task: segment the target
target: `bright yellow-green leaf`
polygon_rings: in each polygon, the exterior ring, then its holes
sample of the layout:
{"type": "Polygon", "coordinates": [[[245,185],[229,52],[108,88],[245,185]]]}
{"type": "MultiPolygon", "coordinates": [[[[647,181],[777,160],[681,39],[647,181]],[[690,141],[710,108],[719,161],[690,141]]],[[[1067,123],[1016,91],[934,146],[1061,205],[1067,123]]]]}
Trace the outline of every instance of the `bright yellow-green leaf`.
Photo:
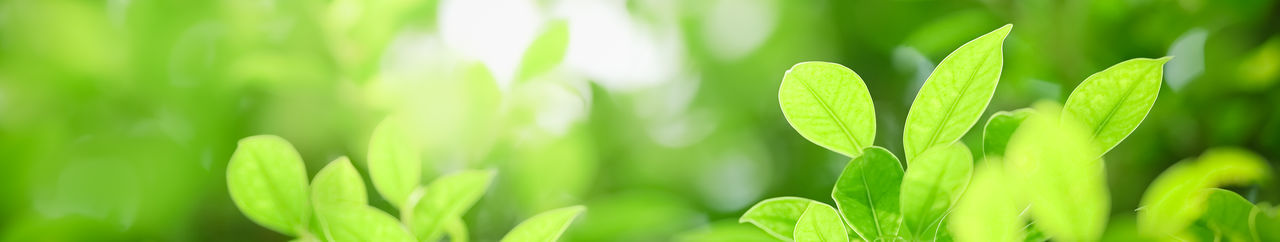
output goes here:
{"type": "Polygon", "coordinates": [[[439,239],[447,222],[464,214],[486,191],[496,172],[490,171],[471,170],[451,174],[437,179],[422,190],[420,197],[414,197],[410,199],[413,205],[402,210],[402,218],[420,241],[434,241],[439,239]]]}
{"type": "Polygon", "coordinates": [[[977,38],[959,47],[940,62],[933,72],[925,81],[912,104],[906,120],[903,139],[908,167],[917,156],[935,146],[943,146],[954,142],[964,135],[978,120],[988,105],[995,91],[1003,67],[1003,41],[1012,29],[1012,25],[1007,25],[977,38]]]}
{"type": "Polygon", "coordinates": [[[501,242],[553,242],[557,240],[569,226],[574,219],[587,209],[579,205],[551,210],[536,215],[522,222],[514,228],[506,235],[502,238],[501,242]]]}
{"type": "Polygon", "coordinates": [[[390,242],[401,241],[416,241],[406,228],[390,215],[373,207],[365,206],[352,206],[350,207],[333,207],[326,210],[320,224],[324,229],[326,241],[341,242],[376,241],[386,241],[390,242]]]}
{"type": "Polygon", "coordinates": [[[317,216],[319,216],[330,208],[355,206],[362,207],[368,205],[366,191],[363,181],[359,174],[351,163],[347,157],[341,157],[327,164],[315,177],[311,186],[312,203],[316,209],[317,216]]]}
{"type": "Polygon", "coordinates": [[[835,209],[826,204],[818,202],[811,202],[797,221],[793,236],[796,242],[847,242],[849,238],[844,225],[839,215],[835,209]]]}
{"type": "Polygon", "coordinates": [[[1031,216],[1037,227],[1055,240],[1074,241],[1091,241],[1099,239],[1107,223],[1110,202],[1106,184],[1105,171],[1097,153],[1091,149],[1086,131],[1077,124],[1059,117],[1060,109],[1054,102],[1040,102],[1034,105],[1036,112],[1023,122],[1010,140],[1005,163],[1008,174],[1016,179],[1011,184],[1016,184],[1031,206],[1031,216]]]}
{"type": "Polygon", "coordinates": [[[901,216],[899,212],[899,194],[904,173],[901,163],[892,153],[883,148],[874,146],[864,150],[863,154],[849,162],[837,181],[832,192],[832,197],[844,219],[863,240],[869,241],[884,237],[896,237],[901,221],[901,216]]]}
{"type": "Polygon", "coordinates": [[[923,153],[913,164],[909,165],[901,185],[901,194],[900,201],[904,232],[909,232],[911,238],[917,240],[932,240],[946,215],[961,196],[970,179],[973,167],[972,156],[967,147],[960,143],[955,143],[945,146],[938,146],[923,153]]]}
{"type": "Polygon", "coordinates": [[[994,242],[1005,241],[1023,241],[1025,237],[1023,230],[1025,223],[1020,217],[1021,208],[1016,203],[1014,189],[1007,185],[1010,181],[1006,177],[1002,162],[995,159],[988,159],[977,167],[971,184],[948,218],[949,229],[955,237],[956,241],[994,242]]]}
{"type": "Polygon", "coordinates": [[[746,211],[743,216],[739,219],[739,223],[751,223],[773,236],[783,240],[792,240],[792,236],[798,220],[813,200],[796,197],[780,197],[767,199],[758,203],[746,211]]]}
{"type": "Polygon", "coordinates": [[[369,143],[368,166],[371,180],[375,188],[384,199],[398,208],[403,208],[408,199],[411,192],[420,185],[422,161],[417,139],[413,138],[414,132],[410,132],[405,125],[405,121],[393,116],[382,121],[375,129],[369,143]]]}
{"type": "Polygon", "coordinates": [[[567,21],[563,20],[555,20],[550,22],[544,27],[543,31],[530,45],[525,51],[519,69],[516,80],[526,81],[548,71],[561,63],[566,53],[569,42],[569,26],[567,21]]]}
{"type": "Polygon", "coordinates": [[[1162,82],[1163,66],[1172,57],[1165,57],[1157,59],[1138,58],[1124,61],[1086,78],[1070,95],[1063,109],[1063,118],[1070,118],[1081,124],[1089,132],[1092,145],[1099,151],[1106,153],[1129,135],[1144,119],[1154,104],[1162,82]]]}
{"type": "Polygon", "coordinates": [[[1262,158],[1248,151],[1235,148],[1216,148],[1206,151],[1197,161],[1182,161],[1169,168],[1156,178],[1143,195],[1138,212],[1138,224],[1141,232],[1149,236],[1165,236],[1176,235],[1203,214],[1205,209],[1203,204],[1206,198],[1205,189],[1224,185],[1245,184],[1259,181],[1269,176],[1270,168],[1262,158]]]}
{"type": "Polygon", "coordinates": [[[870,95],[863,81],[855,72],[839,64],[823,62],[804,62],[795,65],[785,73],[779,92],[779,102],[786,120],[805,138],[818,145],[850,157],[858,157],[863,149],[872,145],[875,135],[875,118],[874,109],[870,95]]]}
{"type": "Polygon", "coordinates": [[[1009,140],[1012,135],[1024,120],[1033,113],[1033,109],[1025,108],[1012,111],[1001,111],[992,115],[989,119],[983,130],[983,151],[986,156],[995,156],[1000,157],[1004,156],[1009,140]]]}
{"type": "Polygon", "coordinates": [[[299,235],[304,233],[312,211],[309,200],[306,171],[301,157],[289,142],[280,137],[271,135],[261,135],[244,138],[240,140],[227,168],[227,185],[232,199],[240,210],[251,220],[265,227],[287,235],[299,235]]]}

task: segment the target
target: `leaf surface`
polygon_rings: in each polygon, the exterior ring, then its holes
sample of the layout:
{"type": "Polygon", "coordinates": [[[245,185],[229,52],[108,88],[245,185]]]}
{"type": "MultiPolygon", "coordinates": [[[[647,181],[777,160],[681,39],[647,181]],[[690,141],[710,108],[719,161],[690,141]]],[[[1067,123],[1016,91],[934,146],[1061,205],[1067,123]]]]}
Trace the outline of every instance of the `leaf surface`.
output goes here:
{"type": "Polygon", "coordinates": [[[252,221],[270,229],[287,235],[296,236],[305,233],[312,209],[310,205],[306,171],[301,157],[289,142],[280,137],[272,135],[259,135],[245,138],[240,140],[227,168],[227,184],[230,195],[237,207],[252,221]]]}
{"type": "Polygon", "coordinates": [[[804,62],[795,65],[785,73],[779,92],[779,102],[785,118],[799,134],[815,144],[850,157],[858,157],[863,149],[872,145],[875,135],[875,115],[871,97],[862,79],[851,70],[838,64],[825,62],[804,62]]]}
{"type": "Polygon", "coordinates": [[[751,223],[773,236],[783,240],[792,240],[796,224],[800,217],[808,207],[808,204],[815,201],[809,199],[796,197],[778,197],[764,200],[758,203],[746,211],[743,216],[739,219],[739,223],[751,223]]]}
{"type": "Polygon", "coordinates": [[[936,147],[922,154],[913,165],[909,166],[902,181],[900,201],[904,230],[909,232],[915,240],[932,240],[944,217],[960,197],[969,182],[973,167],[972,156],[967,147],[960,143],[953,143],[952,145],[936,147]]]}
{"type": "Polygon", "coordinates": [[[1063,117],[1072,119],[1080,123],[1089,132],[1091,141],[1096,150],[1106,153],[1133,132],[1144,119],[1154,104],[1160,88],[1163,72],[1163,65],[1172,58],[1170,56],[1158,59],[1138,58],[1124,61],[1086,78],[1069,96],[1063,109],[1063,117]]]}
{"type": "Polygon", "coordinates": [[[978,120],[988,105],[995,91],[1003,67],[1003,41],[1012,29],[1012,25],[1007,25],[977,38],[959,47],[940,62],[933,72],[926,80],[911,105],[905,124],[903,139],[907,163],[911,164],[917,156],[935,146],[943,146],[954,142],[963,136],[978,120]]]}
{"type": "Polygon", "coordinates": [[[899,195],[904,172],[900,162],[892,153],[883,148],[874,146],[864,150],[863,154],[849,162],[837,181],[832,192],[832,197],[843,218],[863,240],[870,241],[880,238],[896,236],[901,222],[901,217],[899,205],[899,195]]]}
{"type": "Polygon", "coordinates": [[[402,218],[419,241],[434,241],[439,239],[443,234],[445,227],[450,220],[460,217],[485,193],[495,174],[493,171],[481,170],[471,170],[454,173],[437,179],[420,192],[414,192],[421,197],[410,197],[413,205],[402,211],[402,218]]]}
{"type": "Polygon", "coordinates": [[[503,237],[502,242],[552,242],[557,240],[569,226],[574,219],[587,209],[583,206],[579,205],[547,211],[534,216],[522,222],[510,231],[507,235],[503,237]]]}
{"type": "Polygon", "coordinates": [[[794,230],[794,237],[796,242],[845,242],[849,241],[847,232],[839,214],[835,209],[826,204],[818,202],[811,202],[799,219],[794,230]]]}

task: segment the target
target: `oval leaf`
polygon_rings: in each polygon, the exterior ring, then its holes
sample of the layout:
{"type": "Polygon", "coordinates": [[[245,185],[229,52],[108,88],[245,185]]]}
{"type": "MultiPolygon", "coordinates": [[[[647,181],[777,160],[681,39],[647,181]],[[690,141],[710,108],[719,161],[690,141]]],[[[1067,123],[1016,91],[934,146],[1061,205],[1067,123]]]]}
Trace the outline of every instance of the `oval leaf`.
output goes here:
{"type": "Polygon", "coordinates": [[[810,203],[815,201],[809,199],[796,197],[780,197],[767,199],[756,204],[745,212],[743,216],[739,219],[739,223],[751,223],[773,236],[783,240],[792,240],[792,236],[797,222],[810,203]]]}
{"type": "Polygon", "coordinates": [[[896,236],[901,222],[901,216],[899,212],[899,193],[904,174],[901,164],[893,154],[884,148],[874,146],[864,150],[862,155],[848,163],[835,185],[832,192],[832,197],[843,218],[864,241],[871,241],[879,238],[896,236]]]}
{"type": "Polygon", "coordinates": [[[873,144],[875,133],[875,124],[874,109],[870,95],[863,81],[855,72],[839,64],[824,62],[803,62],[792,67],[784,76],[779,93],[779,102],[786,120],[805,138],[818,145],[850,157],[860,156],[861,150],[873,144]]]}
{"type": "Polygon", "coordinates": [[[506,242],[552,242],[557,240],[569,226],[576,217],[587,209],[583,206],[579,205],[547,211],[536,215],[522,222],[505,235],[501,241],[506,242]]]}
{"type": "Polygon", "coordinates": [[[989,118],[987,123],[984,127],[983,134],[983,150],[986,157],[997,156],[1001,157],[1004,156],[1008,142],[1012,135],[1023,121],[1033,112],[1032,109],[1025,108],[1012,111],[1001,111],[994,114],[989,118]]]}
{"type": "Polygon", "coordinates": [[[375,188],[384,199],[397,208],[403,208],[409,196],[421,181],[422,165],[421,153],[418,149],[418,143],[412,136],[413,132],[407,131],[403,120],[393,117],[382,121],[375,129],[369,142],[368,165],[371,180],[375,188]]]}
{"type": "Polygon", "coordinates": [[[978,166],[971,185],[957,204],[953,212],[948,218],[949,230],[953,231],[956,241],[1024,241],[1025,237],[1023,230],[1025,224],[1020,217],[1020,208],[1014,199],[1014,194],[1010,192],[1002,165],[999,160],[990,159],[978,166]]]}
{"type": "Polygon", "coordinates": [[[1136,129],[1153,106],[1160,88],[1164,64],[1172,58],[1170,56],[1158,59],[1139,58],[1124,61],[1088,77],[1071,93],[1064,107],[1063,117],[1072,119],[1080,123],[1091,135],[1090,139],[1096,149],[1104,153],[1114,147],[1136,129]]]}
{"type": "Polygon", "coordinates": [[[1071,241],[1093,241],[1099,238],[1107,223],[1110,202],[1106,184],[1104,167],[1090,148],[1086,132],[1080,126],[1059,117],[1060,110],[1056,104],[1047,101],[1035,104],[1036,112],[1023,122],[1010,140],[1005,164],[1009,174],[1017,179],[1009,184],[1018,184],[1030,205],[1031,216],[1037,227],[1056,240],[1071,241]]]}
{"type": "Polygon", "coordinates": [[[914,165],[909,166],[902,181],[900,203],[902,211],[904,229],[916,240],[932,240],[944,217],[960,197],[969,181],[973,167],[972,156],[967,147],[959,143],[953,143],[952,145],[936,147],[922,154],[914,165]]]}
{"type": "Polygon", "coordinates": [[[351,206],[349,207],[336,207],[328,209],[322,214],[320,222],[328,241],[415,241],[410,232],[392,216],[375,208],[367,206],[351,206]]]}
{"type": "Polygon", "coordinates": [[[427,186],[413,204],[402,211],[405,222],[420,241],[434,241],[439,239],[447,222],[464,214],[486,191],[494,175],[493,171],[472,170],[460,172],[439,178],[427,186]]]}
{"type": "Polygon", "coordinates": [[[1137,215],[1137,221],[1140,232],[1150,236],[1175,235],[1188,226],[1204,212],[1205,189],[1226,185],[1245,184],[1257,182],[1269,176],[1268,172],[1270,168],[1262,158],[1248,151],[1235,148],[1217,148],[1206,151],[1197,161],[1182,161],[1172,166],[1157,177],[1143,195],[1137,215]]]}
{"type": "Polygon", "coordinates": [[[848,234],[838,212],[830,206],[826,204],[818,202],[810,202],[805,211],[798,220],[794,230],[794,237],[796,242],[848,242],[848,234]]]}
{"type": "Polygon", "coordinates": [[[335,207],[359,207],[368,206],[366,190],[362,179],[347,157],[340,157],[327,165],[317,174],[313,180],[311,189],[312,201],[316,211],[320,213],[335,207]]]}
{"type": "Polygon", "coordinates": [[[569,26],[566,20],[555,20],[548,23],[541,34],[534,40],[526,50],[522,58],[516,80],[525,81],[547,72],[561,63],[565,56],[569,41],[569,26]]]}
{"type": "Polygon", "coordinates": [[[232,199],[238,208],[252,221],[275,231],[288,235],[299,235],[305,232],[311,209],[307,186],[307,176],[303,161],[298,153],[289,142],[280,137],[271,135],[260,135],[245,138],[240,140],[227,168],[227,185],[232,199]]]}
{"type": "Polygon", "coordinates": [[[905,124],[904,137],[904,147],[908,164],[911,164],[916,156],[933,147],[953,143],[964,135],[978,120],[988,105],[994,93],[1002,70],[1003,60],[1002,46],[1005,38],[1011,30],[1012,25],[1007,25],[977,38],[959,47],[940,62],[933,72],[926,80],[911,105],[905,124]]]}

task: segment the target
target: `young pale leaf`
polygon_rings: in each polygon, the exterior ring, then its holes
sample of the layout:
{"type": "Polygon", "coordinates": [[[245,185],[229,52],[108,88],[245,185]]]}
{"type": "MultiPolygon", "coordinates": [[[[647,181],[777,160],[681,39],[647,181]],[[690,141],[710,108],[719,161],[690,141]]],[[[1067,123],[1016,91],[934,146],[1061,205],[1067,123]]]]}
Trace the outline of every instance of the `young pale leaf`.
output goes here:
{"type": "Polygon", "coordinates": [[[858,157],[864,148],[871,146],[875,135],[875,124],[874,109],[870,95],[863,81],[855,72],[839,64],[823,62],[803,62],[796,65],[786,72],[779,93],[779,102],[785,118],[803,137],[818,145],[850,157],[858,157]]]}
{"type": "Polygon", "coordinates": [[[1182,161],[1172,166],[1155,179],[1143,195],[1137,215],[1139,231],[1148,236],[1163,236],[1176,234],[1191,224],[1204,212],[1205,189],[1224,185],[1253,183],[1268,177],[1270,168],[1262,158],[1248,151],[1235,148],[1217,148],[1207,151],[1196,161],[1182,161]]]}
{"type": "Polygon", "coordinates": [[[945,146],[938,146],[923,153],[913,165],[909,165],[901,185],[901,192],[900,203],[904,229],[910,233],[911,237],[916,240],[932,240],[944,217],[960,197],[969,182],[973,166],[972,156],[967,147],[960,143],[955,143],[945,146]]]}
{"type": "Polygon", "coordinates": [[[746,211],[743,216],[739,219],[739,223],[750,223],[760,228],[769,234],[783,240],[792,240],[792,236],[797,222],[810,203],[815,201],[808,199],[796,197],[779,197],[767,199],[758,203],[746,211]]]}
{"type": "Polygon", "coordinates": [[[810,202],[804,212],[798,220],[794,230],[794,239],[798,242],[847,242],[849,238],[844,225],[837,211],[830,206],[826,204],[818,202],[810,202]]]}
{"type": "Polygon", "coordinates": [[[368,205],[366,191],[363,181],[359,174],[351,163],[347,157],[340,157],[327,165],[317,174],[313,180],[311,188],[312,202],[317,213],[322,213],[334,207],[347,207],[351,206],[362,207],[368,205]]]}
{"type": "Polygon", "coordinates": [[[392,117],[382,121],[375,129],[369,143],[368,165],[371,180],[378,193],[395,207],[402,208],[406,205],[409,195],[420,183],[422,170],[422,161],[417,139],[413,138],[414,132],[409,132],[402,119],[392,117]]]}
{"type": "Polygon", "coordinates": [[[1246,199],[1235,193],[1230,191],[1216,188],[1207,189],[1206,210],[1200,219],[1204,221],[1208,228],[1225,237],[1230,239],[1230,241],[1259,241],[1258,235],[1254,230],[1252,221],[1254,218],[1256,207],[1246,199]]]}
{"type": "Polygon", "coordinates": [[[351,206],[347,207],[335,207],[327,208],[321,215],[320,222],[325,234],[326,241],[415,241],[411,233],[392,216],[375,208],[367,206],[351,206]]]}
{"type": "Polygon", "coordinates": [[[883,148],[874,146],[864,150],[862,155],[849,162],[833,188],[832,197],[844,219],[859,236],[866,241],[872,241],[879,238],[896,236],[901,222],[901,216],[899,212],[899,194],[904,172],[900,162],[892,153],[883,148]]]}
{"type": "Polygon", "coordinates": [[[427,186],[413,204],[402,211],[402,217],[411,230],[420,241],[435,241],[441,236],[445,225],[451,220],[461,216],[482,196],[487,189],[494,175],[494,171],[481,171],[474,170],[460,172],[439,178],[427,186]]]}
{"type": "Polygon", "coordinates": [[[911,106],[906,120],[903,138],[908,167],[918,155],[935,146],[944,146],[954,142],[963,136],[978,120],[988,105],[994,93],[1001,73],[1003,62],[1002,46],[1005,38],[1011,30],[1012,25],[1006,25],[975,39],[958,48],[941,61],[922,86],[911,106]]]}
{"type": "Polygon", "coordinates": [[[1153,106],[1160,88],[1164,64],[1172,58],[1170,56],[1158,59],[1137,58],[1125,61],[1094,74],[1084,80],[1069,96],[1063,111],[1063,118],[1069,118],[1081,123],[1091,135],[1090,139],[1096,150],[1105,153],[1115,146],[1135,130],[1153,106]]]}
{"type": "Polygon", "coordinates": [[[1033,109],[1025,108],[1012,111],[1001,111],[994,114],[989,118],[987,123],[984,127],[983,134],[983,149],[985,156],[990,157],[996,156],[1000,157],[1004,156],[1008,142],[1012,135],[1024,120],[1033,113],[1033,109]]]}
{"type": "Polygon", "coordinates": [[[502,238],[501,242],[552,242],[557,240],[569,226],[574,219],[587,209],[583,206],[579,205],[547,211],[536,215],[522,222],[514,228],[506,235],[502,238]]]}
{"type": "Polygon", "coordinates": [[[569,41],[569,26],[566,20],[555,20],[548,23],[541,34],[533,41],[525,52],[522,58],[516,80],[525,81],[542,74],[550,70],[561,63],[565,56],[569,41]]]}
{"type": "Polygon", "coordinates": [[[287,235],[299,235],[305,232],[312,208],[308,200],[307,177],[305,168],[301,157],[289,142],[277,136],[269,135],[260,135],[245,138],[240,140],[227,168],[227,185],[232,199],[238,208],[251,220],[265,227],[287,235]]]}
{"type": "Polygon", "coordinates": [[[957,241],[1024,241],[1025,237],[1023,230],[1025,224],[1020,217],[1021,208],[1017,205],[1010,188],[1006,185],[1009,181],[1004,174],[1003,166],[998,159],[990,159],[979,165],[975,173],[972,183],[956,206],[953,213],[949,215],[949,230],[953,232],[957,241]]]}
{"type": "Polygon", "coordinates": [[[1098,159],[1098,155],[1090,147],[1087,135],[1079,125],[1059,117],[1060,110],[1055,103],[1041,102],[1034,105],[1036,112],[1023,122],[1009,141],[1005,165],[1009,174],[1016,179],[1009,184],[1017,184],[1031,206],[1031,215],[1037,227],[1056,240],[1071,241],[1091,241],[1099,239],[1108,219],[1110,202],[1107,190],[1104,167],[1098,159]]]}

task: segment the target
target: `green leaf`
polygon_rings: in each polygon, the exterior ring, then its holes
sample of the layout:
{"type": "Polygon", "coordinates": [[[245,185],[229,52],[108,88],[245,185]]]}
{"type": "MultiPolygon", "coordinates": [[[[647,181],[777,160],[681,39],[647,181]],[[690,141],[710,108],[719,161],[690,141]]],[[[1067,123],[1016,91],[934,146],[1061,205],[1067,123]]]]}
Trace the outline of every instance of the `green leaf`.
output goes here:
{"type": "Polygon", "coordinates": [[[1170,56],[1158,59],[1136,58],[1119,63],[1087,78],[1071,93],[1064,107],[1063,117],[1080,122],[1089,133],[1093,147],[1103,154],[1114,147],[1136,129],[1153,106],[1160,88],[1164,64],[1172,58],[1170,56]]]}
{"type": "Polygon", "coordinates": [[[844,225],[839,215],[835,209],[826,204],[818,202],[811,202],[800,217],[797,222],[794,232],[795,241],[800,242],[837,242],[835,241],[847,242],[849,238],[844,225]]]}
{"type": "Polygon", "coordinates": [[[983,150],[985,155],[989,157],[994,156],[1004,156],[1010,138],[1024,120],[1033,113],[1033,109],[1024,108],[1012,111],[1001,111],[994,114],[989,118],[987,123],[984,127],[983,134],[983,150]]]}
{"type": "Polygon", "coordinates": [[[1140,232],[1149,236],[1162,236],[1175,235],[1194,222],[1204,211],[1205,189],[1224,185],[1245,184],[1256,182],[1268,177],[1270,168],[1262,158],[1248,151],[1235,148],[1215,148],[1207,151],[1195,161],[1182,161],[1170,167],[1155,179],[1143,195],[1138,212],[1137,221],[1140,232]]]}
{"type": "Polygon", "coordinates": [[[1010,140],[1005,164],[1009,174],[1017,179],[1009,184],[1017,184],[1031,206],[1031,218],[1036,222],[1036,226],[1051,237],[1065,241],[1090,241],[1097,240],[1106,226],[1110,203],[1106,183],[1104,166],[1097,158],[1097,154],[1090,150],[1087,134],[1079,125],[1059,117],[1060,110],[1056,104],[1051,102],[1040,102],[1034,105],[1036,112],[1023,122],[1010,140]]]}
{"type": "Polygon", "coordinates": [[[932,240],[935,232],[943,221],[944,217],[960,197],[969,182],[973,166],[972,156],[967,147],[960,143],[954,143],[947,146],[939,146],[922,153],[913,166],[909,165],[901,185],[901,192],[900,203],[904,229],[910,233],[915,240],[932,240]]]}
{"type": "Polygon", "coordinates": [[[779,102],[785,118],[801,135],[815,144],[850,157],[858,157],[863,149],[872,145],[875,135],[875,115],[871,97],[863,81],[855,72],[839,64],[824,62],[802,62],[792,67],[784,76],[779,93],[779,102]]]}
{"type": "Polygon", "coordinates": [[[413,190],[420,185],[422,169],[422,159],[417,140],[411,136],[415,133],[409,131],[405,125],[405,121],[397,117],[392,117],[384,120],[375,128],[369,142],[368,167],[371,180],[375,188],[384,199],[397,208],[403,208],[413,190]]]}
{"type": "Polygon", "coordinates": [[[566,20],[554,20],[547,24],[540,35],[535,39],[526,50],[522,58],[516,80],[521,81],[525,81],[542,74],[550,70],[560,64],[565,56],[569,42],[569,26],[566,20]]]}
{"type": "Polygon", "coordinates": [[[270,135],[259,135],[245,138],[240,140],[227,168],[227,185],[232,199],[238,208],[251,220],[265,227],[284,234],[295,236],[305,233],[311,210],[311,206],[308,200],[307,177],[303,161],[292,145],[281,137],[270,135]]]}
{"type": "Polygon", "coordinates": [[[579,205],[551,210],[536,215],[522,222],[505,235],[501,241],[506,242],[549,242],[556,241],[563,233],[577,216],[587,209],[583,206],[579,205]]]}
{"type": "Polygon", "coordinates": [[[1250,202],[1236,193],[1230,191],[1217,188],[1210,188],[1203,192],[1208,193],[1206,201],[1206,210],[1200,219],[1204,221],[1208,228],[1230,239],[1230,241],[1258,241],[1260,240],[1254,230],[1252,221],[1254,218],[1256,207],[1250,202]]]}
{"type": "Polygon", "coordinates": [[[402,217],[410,229],[420,241],[434,241],[439,239],[447,222],[464,214],[486,191],[495,173],[491,171],[471,170],[456,173],[439,178],[424,188],[421,196],[411,200],[413,205],[402,211],[402,217]]]}
{"type": "Polygon", "coordinates": [[[964,135],[978,120],[986,108],[994,93],[1001,73],[1003,62],[1002,46],[1005,38],[1011,30],[1012,25],[1006,25],[1002,27],[962,45],[941,61],[922,86],[911,106],[905,123],[904,138],[904,147],[909,167],[917,156],[935,146],[943,146],[954,142],[964,135]]]}
{"type": "Polygon", "coordinates": [[[335,207],[327,209],[323,214],[320,221],[324,229],[326,241],[415,241],[411,233],[392,216],[375,208],[367,206],[352,206],[348,207],[335,207]]]}
{"type": "Polygon", "coordinates": [[[832,197],[838,209],[851,227],[863,240],[870,241],[880,238],[896,236],[901,222],[901,216],[899,212],[899,194],[904,172],[900,162],[892,153],[883,148],[874,146],[864,150],[863,154],[849,162],[833,188],[832,197]]]}
{"type": "Polygon", "coordinates": [[[739,220],[740,223],[751,223],[773,236],[783,240],[792,240],[792,236],[797,222],[810,203],[815,201],[809,199],[796,197],[779,197],[767,199],[756,204],[747,210],[739,220]]]}
{"type": "Polygon", "coordinates": [[[336,207],[362,207],[368,205],[366,191],[363,181],[359,174],[351,163],[347,157],[341,157],[327,164],[314,178],[311,189],[312,202],[318,214],[324,213],[327,210],[336,207]]]}
{"type": "Polygon", "coordinates": [[[1003,165],[1000,160],[990,159],[978,166],[971,184],[949,217],[949,229],[958,241],[1022,241],[1026,238],[1023,229],[1025,224],[1020,217],[1021,210],[1014,198],[1015,194],[1006,184],[1010,181],[1005,177],[1003,165]]]}

